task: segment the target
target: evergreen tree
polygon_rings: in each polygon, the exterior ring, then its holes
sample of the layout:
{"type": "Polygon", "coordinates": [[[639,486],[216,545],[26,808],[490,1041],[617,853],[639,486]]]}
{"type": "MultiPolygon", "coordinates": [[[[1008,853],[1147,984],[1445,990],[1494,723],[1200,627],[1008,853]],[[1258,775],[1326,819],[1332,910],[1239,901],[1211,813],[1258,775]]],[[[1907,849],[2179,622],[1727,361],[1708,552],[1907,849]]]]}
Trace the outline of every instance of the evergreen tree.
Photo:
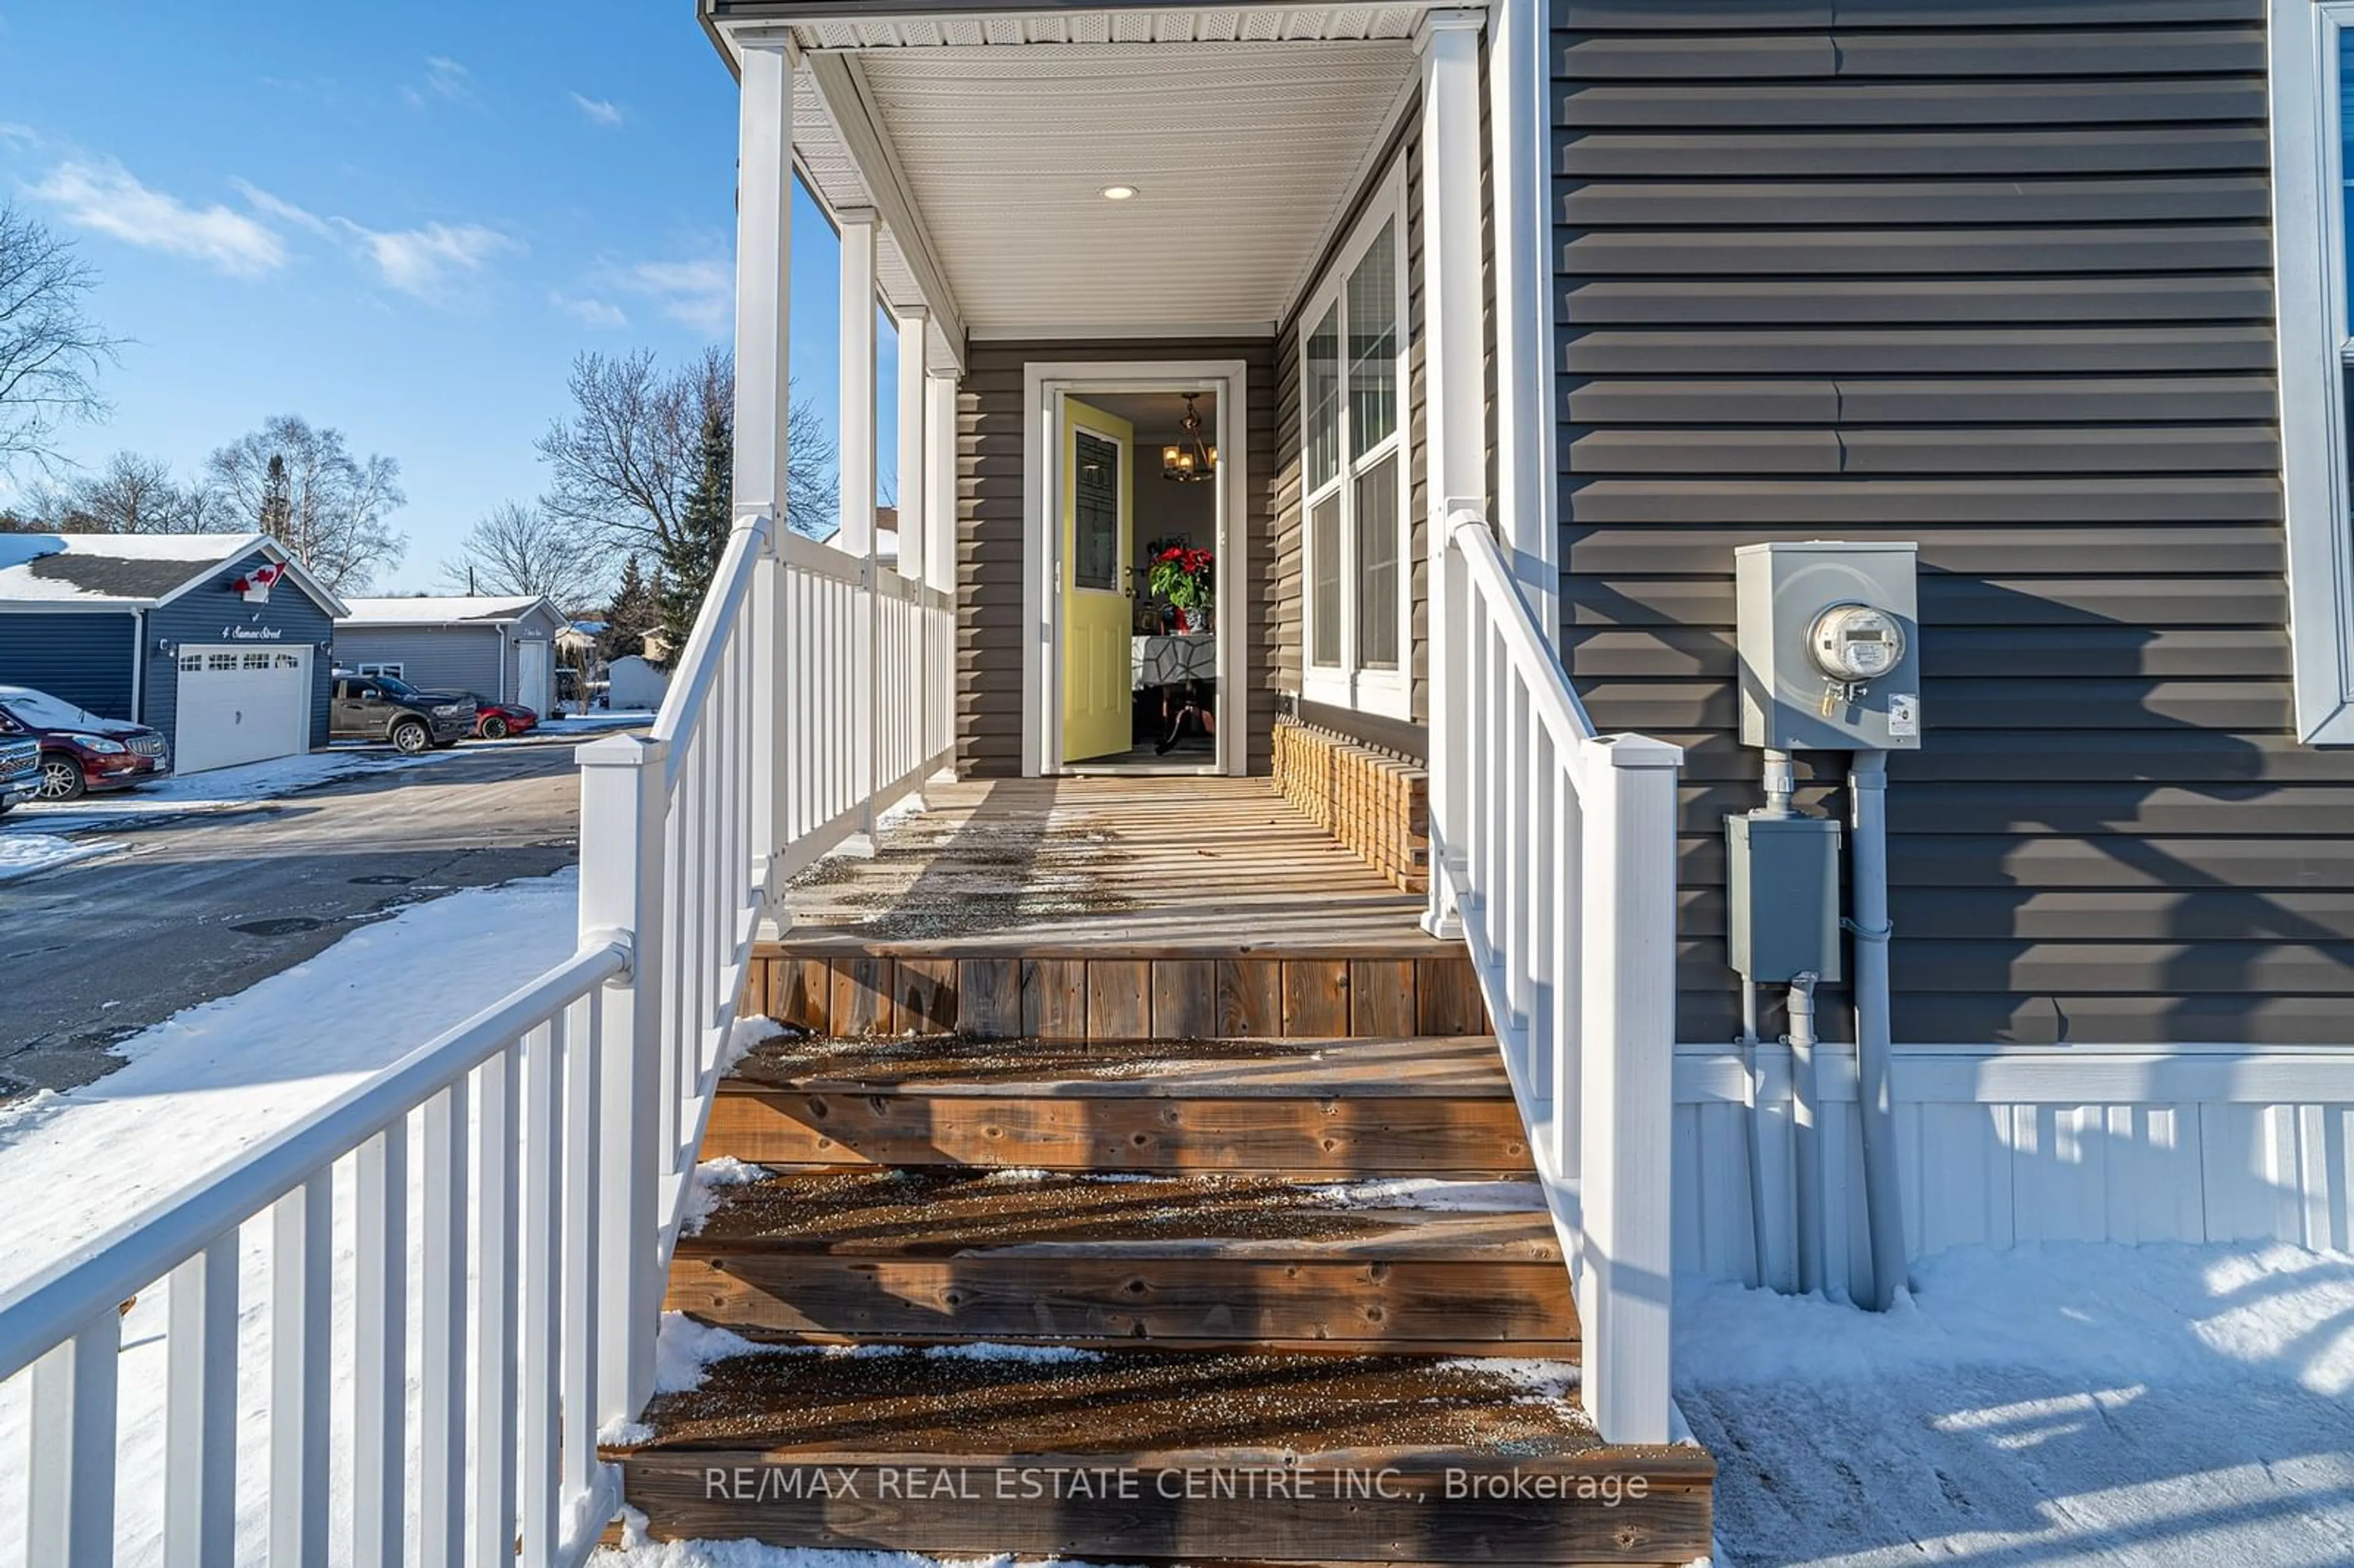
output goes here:
{"type": "Polygon", "coordinates": [[[701,438],[699,480],[669,537],[662,544],[658,576],[661,632],[669,646],[668,661],[681,657],[704,599],[726,549],[732,528],[731,505],[732,438],[725,412],[716,408],[705,413],[701,438]]]}
{"type": "Polygon", "coordinates": [[[641,653],[643,635],[662,624],[662,608],[658,596],[659,579],[650,581],[641,567],[639,556],[634,551],[626,556],[616,591],[607,614],[607,627],[602,648],[607,660],[641,653]]]}

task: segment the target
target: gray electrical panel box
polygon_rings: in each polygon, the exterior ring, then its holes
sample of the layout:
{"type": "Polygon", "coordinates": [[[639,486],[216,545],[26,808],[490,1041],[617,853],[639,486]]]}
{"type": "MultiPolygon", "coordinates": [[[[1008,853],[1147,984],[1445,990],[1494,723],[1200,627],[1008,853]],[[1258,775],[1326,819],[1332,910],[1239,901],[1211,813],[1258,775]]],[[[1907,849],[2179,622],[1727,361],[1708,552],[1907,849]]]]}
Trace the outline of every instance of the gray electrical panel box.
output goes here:
{"type": "Polygon", "coordinates": [[[1840,980],[1840,824],[1835,819],[1755,813],[1727,817],[1729,966],[1755,982],[1783,982],[1808,971],[1829,983],[1840,980]]]}
{"type": "Polygon", "coordinates": [[[1922,733],[1914,545],[1812,541],[1745,546],[1735,550],[1742,743],[1777,751],[1917,749],[1922,733]]]}

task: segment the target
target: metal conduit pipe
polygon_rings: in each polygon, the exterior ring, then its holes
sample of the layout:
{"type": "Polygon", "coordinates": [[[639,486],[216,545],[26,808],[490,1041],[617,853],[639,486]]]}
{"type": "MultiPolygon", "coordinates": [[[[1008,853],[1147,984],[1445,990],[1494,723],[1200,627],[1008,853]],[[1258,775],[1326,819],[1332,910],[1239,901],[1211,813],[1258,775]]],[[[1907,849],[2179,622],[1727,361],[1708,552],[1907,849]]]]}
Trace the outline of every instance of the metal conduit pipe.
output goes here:
{"type": "Polygon", "coordinates": [[[1822,1222],[1823,1157],[1819,1121],[1819,1102],[1815,1054],[1815,990],[1819,976],[1809,971],[1795,977],[1789,985],[1787,1002],[1789,1030],[1785,1039],[1792,1056],[1792,1102],[1799,1290],[1808,1294],[1824,1294],[1826,1286],[1822,1222]]]}
{"type": "Polygon", "coordinates": [[[1872,1310],[1887,1311],[1907,1277],[1891,1079],[1892,1061],[1886,814],[1887,758],[1882,751],[1858,751],[1853,757],[1850,777],[1853,918],[1849,924],[1854,938],[1854,993],[1863,1184],[1872,1277],[1868,1305],[1872,1310]]]}

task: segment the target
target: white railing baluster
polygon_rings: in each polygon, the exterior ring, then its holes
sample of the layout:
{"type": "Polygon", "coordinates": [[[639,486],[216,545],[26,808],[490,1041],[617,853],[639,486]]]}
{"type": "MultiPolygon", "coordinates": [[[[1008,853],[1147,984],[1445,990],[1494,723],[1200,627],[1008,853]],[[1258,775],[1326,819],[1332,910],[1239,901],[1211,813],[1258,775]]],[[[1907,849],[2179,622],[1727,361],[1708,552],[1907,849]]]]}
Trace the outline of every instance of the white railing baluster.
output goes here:
{"type": "Polygon", "coordinates": [[[464,1557],[465,1399],[468,1152],[466,1139],[471,1105],[466,1080],[461,1077],[425,1103],[421,1150],[420,1401],[418,1477],[420,1561],[430,1568],[458,1568],[464,1557]]]}
{"type": "Polygon", "coordinates": [[[121,1312],[103,1305],[69,1337],[41,1358],[33,1369],[27,1526],[27,1563],[44,1568],[108,1568],[113,1563],[118,1370],[121,1342],[121,1312]]]}
{"type": "Polygon", "coordinates": [[[398,1568],[404,1561],[407,1457],[407,1306],[409,1266],[408,1244],[408,1118],[404,1116],[361,1145],[355,1160],[355,1433],[354,1568],[398,1568]]]}
{"type": "Polygon", "coordinates": [[[164,1568],[231,1568],[235,1547],[235,1490],[239,1234],[233,1227],[175,1268],[169,1279],[164,1552],[164,1568]]]}
{"type": "Polygon", "coordinates": [[[475,1460],[472,1519],[472,1561],[480,1568],[504,1563],[514,1555],[516,1529],[517,1460],[514,1439],[518,1382],[515,1357],[520,1287],[518,1249],[521,1043],[516,1041],[478,1069],[477,1169],[480,1192],[474,1311],[477,1369],[473,1428],[475,1460]]]}
{"type": "Polygon", "coordinates": [[[1670,1163],[1675,989],[1676,778],[1681,752],[1642,736],[1600,736],[1570,688],[1548,631],[1536,622],[1485,519],[1461,510],[1448,519],[1433,596],[1445,605],[1447,701],[1437,705],[1432,789],[1434,876],[1451,869],[1463,930],[1556,1214],[1576,1237],[1570,1260],[1585,1342],[1581,1397],[1609,1442],[1665,1443],[1669,1436],[1670,1163]]]}
{"type": "Polygon", "coordinates": [[[563,1250],[563,1063],[569,1037],[571,1012],[567,1009],[531,1033],[526,1042],[522,1139],[524,1150],[521,1232],[521,1309],[518,1338],[520,1404],[519,1502],[523,1568],[556,1568],[552,1556],[560,1525],[560,1407],[557,1372],[560,1358],[561,1311],[557,1292],[563,1250]]]}
{"type": "Polygon", "coordinates": [[[566,1494],[578,1496],[595,1484],[600,1301],[597,1269],[601,1234],[599,1159],[600,1155],[605,1009],[593,998],[586,1010],[585,1029],[567,1055],[564,1113],[562,1302],[561,1455],[566,1494]]]}
{"type": "Polygon", "coordinates": [[[270,1562],[290,1568],[323,1560],[327,1548],[327,1469],[331,1366],[329,1343],[332,1305],[332,1176],[323,1168],[278,1201],[273,1220],[270,1405],[270,1562]]]}

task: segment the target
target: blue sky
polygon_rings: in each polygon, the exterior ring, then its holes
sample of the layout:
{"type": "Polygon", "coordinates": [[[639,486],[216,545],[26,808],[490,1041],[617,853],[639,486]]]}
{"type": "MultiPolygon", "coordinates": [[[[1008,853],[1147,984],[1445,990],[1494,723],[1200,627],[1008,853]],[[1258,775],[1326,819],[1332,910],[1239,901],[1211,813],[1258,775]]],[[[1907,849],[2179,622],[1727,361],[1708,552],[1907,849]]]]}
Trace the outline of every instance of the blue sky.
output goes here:
{"type": "MultiPolygon", "coordinates": [[[[557,27],[543,8],[430,1],[368,7],[243,0],[234,5],[91,6],[0,3],[0,188],[75,244],[101,276],[90,310],[108,330],[131,339],[102,387],[114,409],[105,423],[67,432],[65,456],[92,465],[120,448],[164,457],[188,478],[210,450],[282,411],[343,429],[356,450],[398,458],[409,503],[392,521],[411,538],[407,560],[376,585],[388,592],[429,587],[472,523],[501,500],[535,496],[545,485],[532,442],[565,406],[565,373],[578,352],[649,347],[673,362],[731,335],[735,85],[684,1],[570,5],[557,27]]],[[[837,249],[822,217],[799,195],[794,252],[794,370],[801,394],[835,406],[837,249]]],[[[880,357],[882,407],[893,408],[888,340],[880,357]]]]}

